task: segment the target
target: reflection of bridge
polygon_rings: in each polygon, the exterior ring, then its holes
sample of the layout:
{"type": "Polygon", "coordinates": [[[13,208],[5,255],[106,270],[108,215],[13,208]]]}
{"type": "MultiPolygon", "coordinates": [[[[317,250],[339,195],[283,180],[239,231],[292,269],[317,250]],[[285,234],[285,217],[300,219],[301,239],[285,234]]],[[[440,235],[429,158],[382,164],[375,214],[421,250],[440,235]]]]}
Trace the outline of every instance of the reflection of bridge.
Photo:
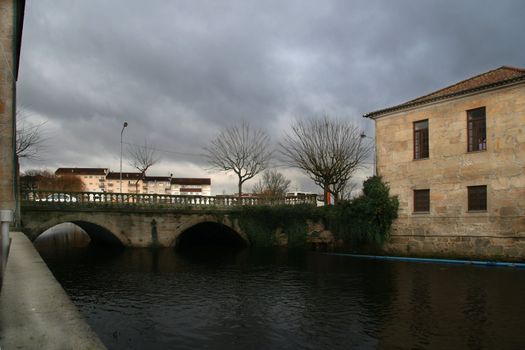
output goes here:
{"type": "Polygon", "coordinates": [[[240,205],[304,204],[309,203],[315,206],[315,196],[308,196],[282,199],[260,198],[240,198],[223,196],[209,197],[136,194],[117,194],[74,192],[61,193],[41,191],[31,191],[22,193],[22,230],[33,240],[46,230],[62,223],[71,222],[85,230],[94,242],[100,241],[132,247],[160,246],[169,247],[178,245],[187,233],[201,226],[240,242],[248,243],[248,238],[239,225],[238,221],[233,214],[240,205]]]}

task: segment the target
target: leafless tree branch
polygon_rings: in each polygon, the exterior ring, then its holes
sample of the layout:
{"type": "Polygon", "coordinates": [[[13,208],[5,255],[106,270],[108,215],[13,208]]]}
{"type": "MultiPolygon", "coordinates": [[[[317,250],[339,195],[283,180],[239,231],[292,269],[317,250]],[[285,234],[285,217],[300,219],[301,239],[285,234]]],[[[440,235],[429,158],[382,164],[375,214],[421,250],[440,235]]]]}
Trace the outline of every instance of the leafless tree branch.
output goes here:
{"type": "Polygon", "coordinates": [[[238,177],[238,182],[239,198],[242,194],[242,187],[243,183],[252,178],[262,171],[267,167],[272,154],[269,148],[269,138],[265,132],[259,129],[251,129],[248,123],[244,122],[239,126],[233,126],[226,128],[219,133],[216,138],[212,140],[208,146],[204,147],[206,160],[214,168],[223,171],[233,171],[238,177]]]}
{"type": "Polygon", "coordinates": [[[351,122],[333,119],[326,115],[318,119],[309,119],[297,121],[292,125],[291,132],[286,134],[284,139],[280,144],[280,152],[286,164],[301,169],[318,185],[324,190],[326,199],[328,193],[333,194],[336,203],[355,171],[364,166],[367,157],[371,154],[373,145],[363,140],[362,131],[351,122]]]}
{"type": "Polygon", "coordinates": [[[149,146],[145,140],[144,145],[130,145],[128,152],[129,164],[140,172],[140,176],[137,180],[135,184],[136,189],[137,189],[139,181],[144,179],[147,170],[152,166],[159,162],[160,158],[157,154],[157,152],[155,148],[149,146]]]}
{"type": "Polygon", "coordinates": [[[270,169],[264,171],[262,175],[262,179],[258,180],[260,181],[253,186],[252,192],[258,195],[262,195],[272,197],[284,197],[288,191],[290,186],[291,181],[288,179],[281,173],[276,170],[270,169]]]}
{"type": "Polygon", "coordinates": [[[43,150],[44,143],[45,141],[43,129],[46,122],[36,123],[32,123],[28,122],[26,113],[22,110],[18,110],[17,113],[16,146],[15,152],[18,158],[37,159],[43,150]]]}

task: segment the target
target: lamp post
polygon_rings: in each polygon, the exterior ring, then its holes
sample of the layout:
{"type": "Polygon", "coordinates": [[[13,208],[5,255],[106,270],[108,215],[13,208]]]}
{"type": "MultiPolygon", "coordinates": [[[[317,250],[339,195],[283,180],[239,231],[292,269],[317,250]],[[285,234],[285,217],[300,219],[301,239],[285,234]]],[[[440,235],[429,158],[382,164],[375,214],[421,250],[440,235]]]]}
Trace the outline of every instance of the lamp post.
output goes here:
{"type": "Polygon", "coordinates": [[[122,193],[122,159],[123,141],[123,134],[124,130],[128,125],[128,123],[124,121],[123,126],[121,131],[120,146],[120,188],[119,192],[122,193]]]}
{"type": "Polygon", "coordinates": [[[363,131],[360,135],[361,139],[365,138],[369,138],[374,141],[374,151],[373,168],[373,176],[376,176],[377,174],[377,170],[376,166],[377,162],[376,156],[377,157],[376,147],[375,143],[375,139],[373,137],[367,136],[363,131]]]}

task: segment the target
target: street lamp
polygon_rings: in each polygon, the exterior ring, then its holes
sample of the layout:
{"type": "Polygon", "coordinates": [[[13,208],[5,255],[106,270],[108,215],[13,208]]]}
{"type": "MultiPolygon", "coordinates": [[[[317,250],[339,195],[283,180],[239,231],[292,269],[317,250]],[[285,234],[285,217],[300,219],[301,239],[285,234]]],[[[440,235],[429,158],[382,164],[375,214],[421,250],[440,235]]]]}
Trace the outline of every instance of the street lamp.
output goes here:
{"type": "Polygon", "coordinates": [[[374,142],[374,151],[373,168],[373,176],[376,176],[377,172],[376,163],[377,165],[377,158],[376,160],[377,154],[376,149],[375,140],[373,137],[367,136],[363,131],[360,135],[361,139],[365,138],[369,138],[373,140],[374,142]]]}
{"type": "Polygon", "coordinates": [[[124,122],[123,125],[121,132],[120,145],[120,193],[122,193],[122,152],[123,146],[122,148],[123,142],[123,135],[124,129],[128,126],[128,122],[124,122]]]}

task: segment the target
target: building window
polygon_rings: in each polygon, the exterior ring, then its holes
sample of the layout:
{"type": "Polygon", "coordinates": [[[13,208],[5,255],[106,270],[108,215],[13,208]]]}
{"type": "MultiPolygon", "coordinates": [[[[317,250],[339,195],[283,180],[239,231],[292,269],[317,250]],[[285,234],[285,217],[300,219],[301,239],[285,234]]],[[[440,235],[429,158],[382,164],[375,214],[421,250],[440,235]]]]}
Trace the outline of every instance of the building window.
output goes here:
{"type": "Polygon", "coordinates": [[[487,185],[481,186],[468,186],[468,211],[487,211],[487,185]]]}
{"type": "Polygon", "coordinates": [[[486,118],[485,107],[481,107],[467,111],[468,131],[468,150],[469,152],[486,150],[486,118]]]}
{"type": "Polygon", "coordinates": [[[428,120],[424,120],[422,121],[418,121],[413,124],[414,132],[414,159],[423,159],[429,157],[429,141],[428,124],[428,120]]]}
{"type": "Polygon", "coordinates": [[[420,190],[414,190],[414,212],[429,212],[430,210],[430,190],[428,189],[422,189],[420,190]]]}

